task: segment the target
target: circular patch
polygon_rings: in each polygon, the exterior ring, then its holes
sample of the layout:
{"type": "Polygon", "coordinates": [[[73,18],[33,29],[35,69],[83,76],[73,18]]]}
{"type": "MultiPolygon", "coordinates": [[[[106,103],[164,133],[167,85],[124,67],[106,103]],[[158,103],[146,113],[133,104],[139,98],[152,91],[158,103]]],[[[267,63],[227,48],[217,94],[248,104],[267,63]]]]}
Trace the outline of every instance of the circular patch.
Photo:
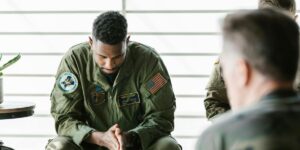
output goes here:
{"type": "Polygon", "coordinates": [[[57,81],[57,83],[60,89],[65,93],[71,93],[75,91],[77,89],[78,85],[78,81],[76,77],[73,73],[69,72],[65,72],[63,73],[59,76],[59,77],[57,81]]]}

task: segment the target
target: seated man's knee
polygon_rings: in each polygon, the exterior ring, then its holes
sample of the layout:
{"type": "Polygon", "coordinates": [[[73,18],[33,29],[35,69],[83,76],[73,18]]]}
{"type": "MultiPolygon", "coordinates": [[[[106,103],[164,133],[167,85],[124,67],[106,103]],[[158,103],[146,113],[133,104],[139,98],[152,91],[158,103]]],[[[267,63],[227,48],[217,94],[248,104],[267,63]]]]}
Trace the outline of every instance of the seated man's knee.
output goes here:
{"type": "Polygon", "coordinates": [[[165,136],[167,137],[163,137],[159,139],[153,144],[149,150],[181,150],[181,146],[179,145],[175,139],[170,136],[165,136]]]}
{"type": "Polygon", "coordinates": [[[59,136],[55,138],[48,143],[46,147],[46,150],[72,150],[70,149],[75,150],[80,150],[80,148],[74,143],[70,137],[63,136],[59,136]]]}

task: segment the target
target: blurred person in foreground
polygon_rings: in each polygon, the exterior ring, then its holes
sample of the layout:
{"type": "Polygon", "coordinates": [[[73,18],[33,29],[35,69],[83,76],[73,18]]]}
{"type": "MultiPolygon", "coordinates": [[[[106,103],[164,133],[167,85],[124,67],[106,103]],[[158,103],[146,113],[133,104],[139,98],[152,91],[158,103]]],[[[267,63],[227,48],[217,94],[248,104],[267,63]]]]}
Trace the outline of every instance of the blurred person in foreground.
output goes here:
{"type": "Polygon", "coordinates": [[[239,12],[226,16],[222,29],[223,33],[223,50],[220,59],[223,70],[224,79],[227,90],[232,111],[224,114],[216,119],[214,124],[203,132],[197,143],[196,150],[296,150],[300,149],[300,132],[299,128],[300,124],[300,97],[298,97],[293,85],[297,70],[299,53],[299,33],[297,24],[294,19],[282,11],[267,8],[258,10],[243,12],[239,12]]]}
{"type": "MultiPolygon", "coordinates": [[[[227,91],[226,86],[225,88],[224,81],[222,71],[221,72],[222,68],[219,59],[214,65],[214,67],[208,83],[206,87],[207,91],[206,98],[205,96],[204,103],[206,111],[206,117],[210,120],[217,116],[222,114],[227,111],[231,109],[226,91],[227,91]]],[[[258,8],[260,9],[265,8],[274,8],[286,11],[286,13],[295,19],[297,18],[296,9],[296,4],[295,0],[259,0],[258,4],[258,8]]],[[[295,88],[298,92],[300,89],[300,73],[298,73],[298,77],[297,77],[295,82],[294,83],[295,88]]],[[[299,67],[298,72],[300,72],[300,68],[299,67]]]]}

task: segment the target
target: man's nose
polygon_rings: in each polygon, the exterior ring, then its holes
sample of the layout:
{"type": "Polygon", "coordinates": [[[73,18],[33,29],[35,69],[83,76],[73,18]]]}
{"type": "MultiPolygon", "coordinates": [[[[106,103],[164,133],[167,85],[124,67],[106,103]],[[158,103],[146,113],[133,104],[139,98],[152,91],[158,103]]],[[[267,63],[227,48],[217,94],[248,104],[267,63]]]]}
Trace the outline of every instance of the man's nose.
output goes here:
{"type": "Polygon", "coordinates": [[[115,67],[115,62],[113,60],[109,59],[106,61],[104,68],[105,67],[107,69],[114,69],[115,67]]]}

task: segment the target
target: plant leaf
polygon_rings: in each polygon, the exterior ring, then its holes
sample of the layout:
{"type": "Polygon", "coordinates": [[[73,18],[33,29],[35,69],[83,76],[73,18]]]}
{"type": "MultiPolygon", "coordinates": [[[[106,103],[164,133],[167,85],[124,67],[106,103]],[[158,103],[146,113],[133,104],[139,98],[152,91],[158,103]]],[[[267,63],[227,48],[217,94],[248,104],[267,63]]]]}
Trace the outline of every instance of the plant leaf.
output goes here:
{"type": "Polygon", "coordinates": [[[0,71],[1,71],[13,64],[18,61],[21,57],[20,52],[19,54],[10,60],[2,66],[0,67],[0,71]]]}

